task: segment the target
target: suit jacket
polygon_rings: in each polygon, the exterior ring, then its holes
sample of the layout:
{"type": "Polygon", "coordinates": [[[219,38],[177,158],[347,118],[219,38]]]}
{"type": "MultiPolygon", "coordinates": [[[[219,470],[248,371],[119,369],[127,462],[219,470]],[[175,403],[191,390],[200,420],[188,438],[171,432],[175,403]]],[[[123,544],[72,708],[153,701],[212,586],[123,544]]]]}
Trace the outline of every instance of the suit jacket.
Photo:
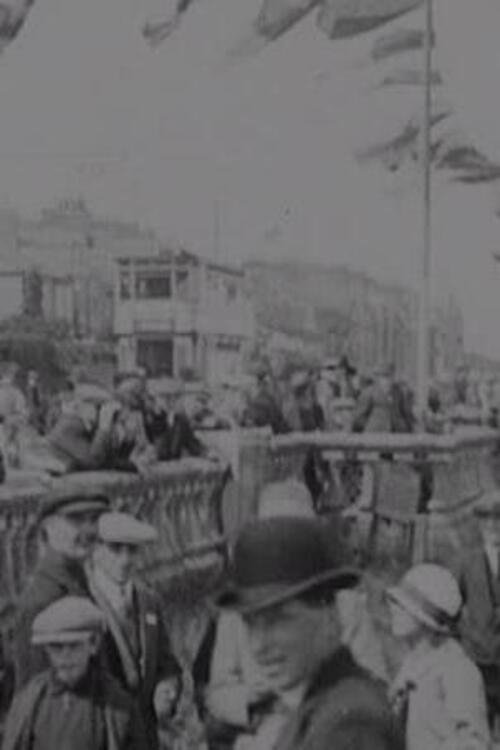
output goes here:
{"type": "Polygon", "coordinates": [[[135,606],[139,645],[139,653],[136,652],[116,612],[96,584],[91,567],[87,572],[90,591],[93,599],[103,613],[107,624],[107,630],[104,637],[102,653],[106,669],[127,690],[136,696],[150,736],[149,740],[151,748],[157,747],[156,720],[153,699],[156,686],[163,679],[174,676],[180,678],[181,670],[173,654],[170,641],[163,621],[161,600],[154,591],[142,584],[135,584],[135,606]]]}
{"type": "Polygon", "coordinates": [[[35,674],[46,668],[47,663],[41,650],[31,647],[31,626],[36,615],[52,603],[61,598],[68,595],[77,596],[89,596],[84,569],[77,561],[71,560],[54,551],[49,549],[39,563],[31,579],[22,593],[19,601],[14,643],[16,684],[17,689],[23,685],[35,674]]]}
{"type": "Polygon", "coordinates": [[[204,446],[197,438],[190,423],[188,418],[182,413],[175,413],[172,424],[169,423],[166,415],[162,415],[161,420],[156,422],[155,434],[153,437],[153,444],[155,445],[158,461],[164,461],[177,460],[181,458],[185,455],[192,456],[201,456],[204,452],[204,446]]]}
{"type": "Polygon", "coordinates": [[[273,750],[333,750],[347,750],[354,747],[358,750],[403,750],[403,741],[395,726],[385,691],[356,664],[347,648],[340,648],[331,658],[324,663],[310,684],[302,703],[287,722],[275,745],[273,750]]]}
{"type": "MultiPolygon", "coordinates": [[[[97,668],[92,676],[92,686],[88,699],[93,702],[96,711],[102,712],[101,716],[105,726],[107,750],[149,750],[150,746],[148,743],[142,718],[130,696],[97,668]]],[[[48,670],[32,678],[28,684],[14,699],[4,727],[2,750],[32,750],[32,733],[38,707],[51,683],[51,675],[48,670]]]]}

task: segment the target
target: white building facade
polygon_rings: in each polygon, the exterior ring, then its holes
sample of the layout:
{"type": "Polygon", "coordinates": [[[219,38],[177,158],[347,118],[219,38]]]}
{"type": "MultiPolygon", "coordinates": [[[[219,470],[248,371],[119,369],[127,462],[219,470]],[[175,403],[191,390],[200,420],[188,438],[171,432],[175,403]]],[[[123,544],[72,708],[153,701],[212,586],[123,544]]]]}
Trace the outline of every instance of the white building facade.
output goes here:
{"type": "Polygon", "coordinates": [[[243,271],[233,267],[204,260],[190,253],[165,249],[149,257],[124,257],[117,259],[114,290],[114,331],[117,342],[119,367],[124,371],[143,366],[150,376],[197,377],[212,384],[240,375],[244,349],[254,335],[254,323],[252,307],[245,297],[243,271]]]}

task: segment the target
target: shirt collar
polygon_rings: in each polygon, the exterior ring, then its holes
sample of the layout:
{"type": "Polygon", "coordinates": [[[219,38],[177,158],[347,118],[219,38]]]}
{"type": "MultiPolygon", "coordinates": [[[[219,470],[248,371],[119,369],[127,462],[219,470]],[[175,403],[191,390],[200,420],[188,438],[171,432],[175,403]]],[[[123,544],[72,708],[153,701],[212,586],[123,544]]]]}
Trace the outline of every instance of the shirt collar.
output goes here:
{"type": "Polygon", "coordinates": [[[129,602],[132,600],[134,589],[133,582],[129,580],[123,585],[119,585],[109,577],[103,569],[98,566],[95,566],[94,571],[94,579],[97,586],[111,603],[119,606],[123,604],[124,601],[129,602]]]}

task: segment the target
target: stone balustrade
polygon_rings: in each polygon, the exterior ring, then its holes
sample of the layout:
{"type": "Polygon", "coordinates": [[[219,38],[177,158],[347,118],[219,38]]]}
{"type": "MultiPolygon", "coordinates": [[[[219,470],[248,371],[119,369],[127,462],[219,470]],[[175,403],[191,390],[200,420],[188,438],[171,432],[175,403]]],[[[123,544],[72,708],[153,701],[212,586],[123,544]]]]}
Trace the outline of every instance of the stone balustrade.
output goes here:
{"type": "Polygon", "coordinates": [[[85,472],[54,480],[48,485],[40,485],[27,488],[4,485],[0,488],[0,618],[9,622],[19,594],[35,564],[39,549],[37,534],[37,517],[40,509],[53,489],[75,489],[81,486],[87,491],[92,487],[108,495],[116,509],[126,510],[147,520],[157,528],[159,535],[158,541],[147,549],[141,562],[142,572],[146,579],[164,591],[179,587],[183,581],[222,567],[225,542],[221,512],[221,504],[226,474],[222,466],[199,459],[186,459],[181,461],[162,464],[152,468],[147,478],[134,475],[112,472],[85,472]]]}
{"type": "Polygon", "coordinates": [[[498,463],[495,453],[500,434],[487,429],[468,427],[447,436],[390,434],[312,433],[272,437],[267,430],[237,430],[217,438],[219,446],[228,445],[233,476],[230,481],[223,465],[194,458],[156,466],[147,477],[107,472],[84,473],[55,480],[49,485],[0,487],[0,630],[5,637],[12,624],[17,598],[37,559],[36,517],[42,504],[53,488],[91,486],[110,495],[115,508],[126,509],[152,522],[159,531],[159,541],[146,552],[142,562],[142,574],[169,598],[170,610],[185,609],[179,630],[184,644],[192,639],[185,624],[193,620],[191,608],[199,605],[205,614],[198,620],[206,622],[207,609],[204,603],[224,572],[226,546],[245,522],[256,514],[259,493],[266,482],[290,476],[302,477],[305,459],[313,452],[329,463],[331,471],[331,509],[345,508],[354,500],[348,468],[356,467],[363,477],[361,490],[368,493],[368,501],[355,517],[368,558],[375,565],[393,565],[395,572],[417,560],[437,560],[451,565],[461,577],[469,578],[469,587],[476,603],[475,632],[480,633],[487,619],[489,603],[485,602],[484,562],[481,570],[482,543],[476,507],[486,502],[499,508],[498,463]],[[192,605],[188,616],[185,610],[189,601],[192,605]],[[474,585],[471,576],[484,584],[474,585]]]}

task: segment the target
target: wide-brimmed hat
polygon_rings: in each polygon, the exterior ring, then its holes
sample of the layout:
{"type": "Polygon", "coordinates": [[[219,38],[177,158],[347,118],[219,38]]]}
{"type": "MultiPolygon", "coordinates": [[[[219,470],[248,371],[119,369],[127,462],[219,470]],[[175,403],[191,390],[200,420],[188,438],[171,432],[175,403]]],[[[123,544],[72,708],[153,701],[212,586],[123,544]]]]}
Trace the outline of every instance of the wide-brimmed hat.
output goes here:
{"type": "Polygon", "coordinates": [[[219,606],[236,610],[243,614],[254,613],[295,598],[305,592],[321,588],[330,591],[356,586],[360,578],[360,571],[348,564],[349,555],[341,544],[333,554],[328,544],[324,526],[316,519],[285,517],[276,517],[256,520],[249,524],[241,531],[234,548],[232,564],[232,584],[218,599],[219,606]]]}
{"type": "Polygon", "coordinates": [[[449,570],[439,565],[428,563],[423,563],[413,567],[404,575],[399,584],[388,589],[387,594],[388,598],[400,606],[420,622],[436,632],[443,633],[449,633],[454,629],[462,609],[463,601],[458,582],[449,570]]]}

